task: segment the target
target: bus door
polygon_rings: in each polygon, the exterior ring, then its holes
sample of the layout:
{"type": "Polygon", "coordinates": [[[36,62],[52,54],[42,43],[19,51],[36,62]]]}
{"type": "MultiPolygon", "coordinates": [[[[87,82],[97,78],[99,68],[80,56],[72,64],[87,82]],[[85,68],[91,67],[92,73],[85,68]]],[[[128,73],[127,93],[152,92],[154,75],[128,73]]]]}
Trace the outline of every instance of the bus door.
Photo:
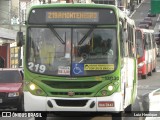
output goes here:
{"type": "Polygon", "coordinates": [[[136,33],[136,43],[137,47],[136,45],[137,51],[138,64],[140,62],[142,61],[140,61],[143,56],[144,48],[144,43],[142,33],[140,30],[137,30],[136,33]]]}
{"type": "Polygon", "coordinates": [[[154,39],[154,36],[151,32],[151,43],[152,47],[151,45],[152,49],[152,68],[153,72],[155,72],[156,64],[156,50],[155,45],[156,43],[154,39]]]}
{"type": "Polygon", "coordinates": [[[148,44],[149,48],[149,66],[148,64],[149,71],[149,75],[151,75],[152,71],[152,67],[153,59],[154,55],[153,57],[153,48],[152,44],[151,33],[148,34],[149,46],[148,44]]]}
{"type": "Polygon", "coordinates": [[[144,44],[145,48],[144,46],[145,50],[145,54],[144,52],[145,56],[146,70],[146,75],[149,71],[149,63],[151,62],[150,55],[150,43],[148,33],[144,33],[144,41],[145,43],[144,44]]]}
{"type": "Polygon", "coordinates": [[[127,29],[127,33],[128,33],[127,37],[127,41],[125,43],[125,62],[124,60],[125,64],[124,62],[126,73],[124,74],[126,74],[125,89],[125,105],[126,105],[130,104],[130,100],[129,98],[131,97],[132,93],[133,86],[134,74],[134,50],[133,52],[134,48],[134,46],[133,42],[134,44],[133,40],[134,42],[133,38],[134,40],[133,35],[133,31],[132,26],[131,28],[128,24],[127,29]]]}

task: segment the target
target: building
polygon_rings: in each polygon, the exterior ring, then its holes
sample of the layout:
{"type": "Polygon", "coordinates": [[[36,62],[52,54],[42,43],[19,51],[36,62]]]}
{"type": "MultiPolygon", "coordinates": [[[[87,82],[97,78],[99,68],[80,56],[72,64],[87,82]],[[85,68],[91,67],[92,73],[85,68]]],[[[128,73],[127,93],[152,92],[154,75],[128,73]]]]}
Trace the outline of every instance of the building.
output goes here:
{"type": "Polygon", "coordinates": [[[15,31],[10,29],[11,17],[11,1],[9,0],[0,0],[0,20],[1,18],[0,23],[0,66],[1,68],[6,67],[10,67],[10,44],[14,42],[15,40],[15,33],[16,33],[15,31]]]}

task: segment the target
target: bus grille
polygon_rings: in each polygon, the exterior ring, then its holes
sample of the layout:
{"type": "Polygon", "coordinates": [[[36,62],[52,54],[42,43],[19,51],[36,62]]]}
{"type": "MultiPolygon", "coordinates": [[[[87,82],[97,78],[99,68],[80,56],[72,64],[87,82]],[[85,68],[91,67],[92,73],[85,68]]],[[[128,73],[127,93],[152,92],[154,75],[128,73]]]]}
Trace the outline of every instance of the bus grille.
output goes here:
{"type": "Polygon", "coordinates": [[[50,81],[42,80],[43,83],[48,85],[49,86],[53,88],[62,89],[79,89],[90,88],[95,86],[99,84],[100,83],[102,82],[100,81],[75,81],[77,82],[71,81],[66,81],[68,82],[64,81],[50,81]]]}
{"type": "MultiPolygon", "coordinates": [[[[91,92],[75,92],[74,96],[75,95],[80,95],[78,96],[83,95],[91,95],[93,93],[91,92]]],[[[51,92],[52,95],[67,95],[68,97],[68,92],[51,92]]]]}
{"type": "Polygon", "coordinates": [[[57,99],[55,100],[57,105],[60,106],[66,106],[79,107],[85,106],[87,104],[88,100],[61,100],[57,99]]]}

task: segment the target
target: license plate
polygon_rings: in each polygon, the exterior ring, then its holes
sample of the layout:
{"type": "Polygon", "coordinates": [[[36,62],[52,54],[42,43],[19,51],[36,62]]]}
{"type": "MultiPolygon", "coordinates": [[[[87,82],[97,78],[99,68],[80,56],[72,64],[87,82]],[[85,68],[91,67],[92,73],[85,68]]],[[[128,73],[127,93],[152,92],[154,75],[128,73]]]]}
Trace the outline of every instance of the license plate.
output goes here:
{"type": "Polygon", "coordinates": [[[1,98],[0,101],[1,104],[3,102],[1,98]]]}
{"type": "Polygon", "coordinates": [[[98,107],[114,107],[114,102],[112,101],[105,101],[107,102],[103,101],[105,102],[102,101],[100,102],[98,102],[98,107]]]}

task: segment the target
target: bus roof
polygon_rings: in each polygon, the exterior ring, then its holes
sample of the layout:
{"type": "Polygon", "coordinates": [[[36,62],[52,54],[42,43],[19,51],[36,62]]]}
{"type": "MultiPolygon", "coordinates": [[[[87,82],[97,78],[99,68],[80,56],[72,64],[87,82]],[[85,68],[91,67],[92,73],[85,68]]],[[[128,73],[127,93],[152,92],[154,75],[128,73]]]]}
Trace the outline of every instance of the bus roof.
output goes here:
{"type": "Polygon", "coordinates": [[[153,29],[149,29],[139,28],[135,28],[138,30],[145,32],[149,32],[154,33],[154,30],[153,29]]]}
{"type": "Polygon", "coordinates": [[[76,3],[72,4],[74,3],[56,3],[52,4],[46,4],[34,5],[30,8],[32,9],[37,8],[43,8],[41,7],[46,8],[57,7],[61,7],[65,8],[63,7],[68,8],[72,7],[75,8],[73,7],[78,8],[100,8],[98,7],[103,8],[116,8],[116,6],[114,5],[106,4],[108,5],[104,4],[96,4],[92,3],[94,4],[88,4],[76,3]]]}

